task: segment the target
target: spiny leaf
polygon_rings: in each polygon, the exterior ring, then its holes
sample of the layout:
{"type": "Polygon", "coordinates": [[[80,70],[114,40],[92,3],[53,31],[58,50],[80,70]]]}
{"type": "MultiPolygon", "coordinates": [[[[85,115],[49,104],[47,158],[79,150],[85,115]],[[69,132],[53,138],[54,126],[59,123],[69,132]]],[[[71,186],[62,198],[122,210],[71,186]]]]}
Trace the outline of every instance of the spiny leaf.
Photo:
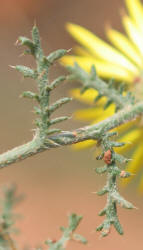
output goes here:
{"type": "Polygon", "coordinates": [[[108,188],[105,186],[103,189],[97,192],[97,195],[101,196],[107,193],[108,192],[108,188]]]}
{"type": "Polygon", "coordinates": [[[104,109],[107,109],[113,102],[113,101],[109,99],[105,104],[104,107],[104,109]]]}
{"type": "Polygon", "coordinates": [[[21,36],[20,36],[18,40],[20,41],[21,45],[25,45],[26,46],[30,49],[32,55],[33,54],[34,54],[35,47],[33,42],[31,42],[33,41],[28,38],[21,36]]]}
{"type": "Polygon", "coordinates": [[[135,208],[132,203],[131,203],[127,201],[121,196],[120,195],[118,192],[114,192],[113,191],[112,196],[117,203],[118,201],[118,205],[119,204],[123,207],[128,209],[132,209],[135,208]]]}
{"type": "Polygon", "coordinates": [[[78,62],[77,64],[75,61],[74,66],[67,66],[67,70],[71,72],[73,75],[74,73],[75,78],[76,78],[84,82],[85,82],[85,79],[88,79],[88,73],[83,70],[78,64],[78,62]]]}
{"type": "Polygon", "coordinates": [[[105,165],[104,167],[100,167],[95,169],[95,171],[99,174],[105,173],[107,170],[107,166],[105,165]]]}
{"type": "Polygon", "coordinates": [[[106,214],[107,208],[105,206],[105,208],[101,210],[98,214],[100,216],[104,216],[106,214]]]}
{"type": "Polygon", "coordinates": [[[50,54],[50,55],[46,57],[47,61],[47,63],[50,63],[51,64],[55,61],[59,59],[65,55],[65,54],[69,51],[64,49],[60,49],[55,51],[51,53],[50,54]]]}
{"type": "Polygon", "coordinates": [[[39,115],[41,114],[41,109],[38,107],[34,106],[35,113],[39,115]]]}
{"type": "Polygon", "coordinates": [[[87,240],[82,236],[78,234],[74,234],[73,237],[73,239],[82,243],[83,244],[87,244],[87,240]]]}
{"type": "Polygon", "coordinates": [[[96,229],[96,231],[101,231],[103,229],[104,225],[104,223],[100,224],[96,229]]]}
{"type": "Polygon", "coordinates": [[[65,79],[66,81],[66,76],[61,76],[59,77],[53,81],[50,85],[51,90],[52,90],[62,83],[65,79]]]}
{"type": "Polygon", "coordinates": [[[28,67],[22,65],[18,65],[16,66],[11,66],[14,68],[18,71],[23,74],[24,77],[29,77],[35,79],[37,78],[37,73],[32,69],[28,67]]]}
{"type": "Polygon", "coordinates": [[[116,217],[116,219],[113,223],[114,226],[117,232],[121,235],[123,235],[124,234],[123,229],[118,219],[116,217]]]}
{"type": "Polygon", "coordinates": [[[102,95],[98,94],[96,98],[95,97],[94,102],[98,102],[102,97],[102,95]]]}
{"type": "Polygon", "coordinates": [[[48,135],[50,135],[56,133],[60,133],[62,131],[59,129],[53,128],[55,129],[47,129],[49,130],[45,133],[48,135]]]}
{"type": "Polygon", "coordinates": [[[84,86],[86,87],[81,88],[80,93],[81,95],[85,93],[87,90],[88,88],[89,90],[88,86],[84,86]]]}
{"type": "Polygon", "coordinates": [[[127,143],[122,142],[110,141],[109,143],[111,147],[121,147],[125,145],[127,143]]]}
{"type": "Polygon", "coordinates": [[[22,97],[28,97],[26,98],[37,99],[35,100],[39,101],[39,96],[37,94],[30,91],[25,91],[24,93],[23,91],[22,97]]]}
{"type": "Polygon", "coordinates": [[[36,44],[36,48],[40,48],[40,38],[39,31],[36,25],[35,24],[32,30],[32,38],[33,40],[35,46],[36,44]]]}
{"type": "Polygon", "coordinates": [[[73,231],[74,231],[82,219],[82,216],[77,216],[77,215],[73,213],[73,215],[72,213],[69,217],[69,228],[73,231]]]}
{"type": "Polygon", "coordinates": [[[64,98],[62,98],[57,101],[51,105],[51,106],[47,108],[47,111],[51,113],[50,114],[52,113],[63,105],[66,104],[72,100],[72,98],[66,97],[64,98]]]}
{"type": "Polygon", "coordinates": [[[121,155],[114,152],[113,156],[112,154],[113,159],[119,162],[120,163],[126,163],[130,161],[130,159],[128,159],[121,155]]]}
{"type": "Polygon", "coordinates": [[[67,116],[62,116],[64,117],[59,117],[51,120],[50,123],[50,125],[56,124],[69,119],[71,118],[67,116]]]}

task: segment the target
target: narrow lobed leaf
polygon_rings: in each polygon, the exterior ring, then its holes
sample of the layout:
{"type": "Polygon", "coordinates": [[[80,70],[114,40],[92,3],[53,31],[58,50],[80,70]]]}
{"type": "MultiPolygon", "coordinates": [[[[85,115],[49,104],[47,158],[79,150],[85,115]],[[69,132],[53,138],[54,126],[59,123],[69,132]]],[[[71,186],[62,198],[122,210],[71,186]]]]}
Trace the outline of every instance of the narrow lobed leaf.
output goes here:
{"type": "Polygon", "coordinates": [[[32,37],[34,45],[36,45],[36,49],[39,48],[40,48],[40,38],[39,31],[36,25],[34,25],[32,31],[32,37]]]}
{"type": "Polygon", "coordinates": [[[124,234],[123,229],[118,219],[116,219],[113,223],[114,226],[117,232],[121,235],[123,235],[124,234]]]}
{"type": "Polygon", "coordinates": [[[64,117],[59,117],[51,120],[50,123],[50,125],[53,125],[61,122],[67,120],[71,118],[67,116],[62,116],[64,117]]]}
{"type": "Polygon", "coordinates": [[[50,85],[51,90],[52,90],[62,83],[65,79],[66,81],[66,76],[61,76],[59,77],[53,81],[50,85]]]}
{"type": "Polygon", "coordinates": [[[34,54],[35,47],[33,42],[31,42],[33,41],[28,38],[21,36],[20,35],[19,39],[18,39],[21,44],[21,45],[25,45],[26,46],[30,49],[32,55],[33,54],[34,54]]]}
{"type": "Polygon", "coordinates": [[[73,239],[82,243],[83,244],[87,244],[88,241],[82,236],[78,234],[74,234],[73,237],[73,239]]]}
{"type": "Polygon", "coordinates": [[[66,97],[64,98],[62,98],[57,101],[51,105],[51,106],[47,108],[47,111],[51,114],[52,113],[63,105],[66,104],[72,100],[72,98],[66,97]]]}
{"type": "Polygon", "coordinates": [[[59,59],[65,55],[65,54],[69,51],[64,49],[60,49],[55,51],[51,53],[50,54],[50,55],[46,57],[47,61],[47,63],[53,64],[53,62],[59,59]]]}
{"type": "Polygon", "coordinates": [[[100,216],[104,216],[106,214],[107,208],[105,206],[105,208],[101,210],[98,214],[100,216]]]}
{"type": "Polygon", "coordinates": [[[33,99],[37,99],[35,100],[39,101],[39,96],[37,94],[30,91],[25,91],[24,93],[23,91],[22,97],[30,98],[33,99]]]}
{"type": "Polygon", "coordinates": [[[113,102],[113,101],[109,99],[109,101],[108,99],[104,106],[104,109],[107,109],[113,102]]]}
{"type": "Polygon", "coordinates": [[[61,129],[57,129],[55,128],[53,129],[47,129],[49,130],[45,133],[48,135],[50,135],[56,133],[60,133],[61,131],[61,129]]]}
{"type": "Polygon", "coordinates": [[[81,216],[79,216],[73,213],[73,215],[72,213],[69,217],[69,228],[73,231],[76,229],[83,217],[81,216]]]}
{"type": "Polygon", "coordinates": [[[101,174],[106,172],[107,170],[107,166],[106,165],[103,167],[95,168],[96,173],[101,174]]]}
{"type": "Polygon", "coordinates": [[[128,209],[132,209],[135,208],[132,203],[131,203],[127,201],[117,192],[113,192],[111,196],[112,196],[115,201],[123,207],[128,209]]]}
{"type": "Polygon", "coordinates": [[[18,65],[14,67],[16,70],[23,74],[24,77],[29,77],[35,79],[36,79],[37,75],[37,73],[32,69],[28,67],[22,65],[18,65]]]}
{"type": "Polygon", "coordinates": [[[101,196],[107,193],[108,192],[108,188],[105,186],[103,189],[97,192],[97,195],[101,196]]]}

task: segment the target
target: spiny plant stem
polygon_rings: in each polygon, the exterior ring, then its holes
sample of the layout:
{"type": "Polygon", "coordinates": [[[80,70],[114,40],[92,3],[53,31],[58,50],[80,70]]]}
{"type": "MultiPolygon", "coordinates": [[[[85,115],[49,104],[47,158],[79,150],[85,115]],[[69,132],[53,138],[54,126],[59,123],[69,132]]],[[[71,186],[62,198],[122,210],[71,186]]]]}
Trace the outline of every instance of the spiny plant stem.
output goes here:
{"type": "Polygon", "coordinates": [[[89,139],[93,139],[98,140],[104,132],[106,132],[114,128],[115,128],[124,123],[137,118],[139,116],[143,114],[143,101],[132,106],[129,106],[115,114],[109,118],[105,120],[94,125],[84,127],[77,129],[73,131],[63,131],[62,133],[58,133],[55,135],[47,137],[46,141],[42,141],[44,140],[39,135],[40,132],[38,128],[33,139],[33,140],[23,145],[19,146],[0,155],[0,168],[6,167],[7,166],[11,164],[25,159],[33,155],[35,155],[46,150],[62,146],[70,145],[76,143],[84,141],[89,139]]]}
{"type": "MultiPolygon", "coordinates": [[[[106,164],[104,167],[96,170],[99,173],[107,172],[107,180],[106,184],[101,191],[98,192],[99,195],[107,194],[107,203],[104,209],[100,213],[100,215],[105,215],[105,219],[101,225],[97,229],[98,231],[102,231],[102,236],[108,235],[112,223],[120,234],[124,234],[118,219],[116,205],[117,203],[126,208],[133,208],[133,205],[124,199],[118,192],[116,185],[116,176],[128,177],[130,173],[123,173],[117,165],[117,160],[121,163],[128,162],[125,158],[119,155],[114,152],[114,147],[123,146],[124,143],[120,143],[108,140],[114,133],[107,133],[108,131],[132,120],[143,114],[143,102],[135,102],[134,98],[129,92],[124,96],[123,89],[117,90],[112,83],[108,84],[98,78],[94,67],[92,67],[90,74],[81,69],[76,63],[74,67],[68,69],[73,74],[68,77],[61,76],[50,83],[48,79],[49,70],[53,63],[68,52],[65,50],[58,50],[49,54],[48,56],[44,55],[41,45],[38,28],[34,25],[32,32],[32,40],[25,37],[20,37],[18,41],[29,49],[24,52],[33,56],[36,62],[36,69],[32,69],[23,65],[19,65],[15,67],[25,77],[33,78],[37,84],[38,93],[33,93],[29,91],[23,93],[23,97],[34,99],[38,105],[34,107],[35,112],[38,116],[35,122],[36,124],[35,134],[32,140],[25,144],[0,155],[0,168],[5,167],[15,162],[22,160],[46,150],[49,149],[80,142],[91,139],[96,140],[100,143],[103,149],[102,157],[106,164]],[[85,92],[88,88],[93,88],[97,90],[99,94],[96,101],[104,96],[107,98],[106,108],[112,103],[114,103],[116,107],[116,111],[120,109],[120,111],[107,119],[94,125],[81,128],[71,131],[62,131],[58,128],[51,128],[52,125],[59,123],[68,119],[68,116],[53,118],[51,117],[54,111],[70,101],[71,101],[71,98],[65,97],[58,100],[54,103],[50,104],[50,98],[51,92],[66,79],[76,79],[82,82],[83,87],[81,92],[85,92]]],[[[71,228],[64,231],[64,235],[58,243],[54,245],[52,241],[48,242],[51,248],[49,249],[62,249],[61,241],[65,243],[70,238],[70,234],[74,229],[71,228]],[[60,248],[58,248],[60,243],[60,248]]]]}
{"type": "Polygon", "coordinates": [[[98,95],[95,99],[95,103],[96,102],[104,96],[108,97],[107,98],[107,102],[105,104],[104,109],[108,107],[109,107],[110,104],[114,103],[116,107],[116,110],[122,109],[125,106],[132,103],[133,105],[135,99],[132,95],[131,92],[127,92],[127,94],[125,95],[123,95],[124,87],[124,85],[120,85],[120,86],[119,90],[114,87],[116,86],[113,79],[109,81],[111,82],[107,83],[101,79],[97,76],[95,66],[93,65],[89,74],[85,71],[76,63],[75,63],[73,67],[71,66],[66,67],[71,74],[68,78],[72,80],[76,80],[80,81],[82,85],[81,94],[85,92],[88,89],[94,89],[98,91],[98,95]]]}
{"type": "Polygon", "coordinates": [[[87,240],[82,236],[78,234],[75,233],[75,231],[79,224],[82,219],[82,216],[79,216],[75,214],[71,214],[69,217],[69,220],[68,227],[62,227],[60,228],[63,234],[61,238],[58,240],[53,240],[55,241],[49,240],[48,240],[44,243],[48,245],[49,245],[49,250],[65,250],[68,242],[72,240],[79,242],[83,244],[87,244],[87,240]]]}
{"type": "Polygon", "coordinates": [[[114,226],[118,233],[122,235],[123,234],[123,230],[121,225],[120,224],[117,213],[117,208],[116,203],[120,204],[121,206],[125,208],[130,209],[134,208],[134,207],[131,203],[127,201],[119,194],[117,189],[116,182],[117,177],[126,178],[130,176],[129,172],[123,171],[118,167],[117,162],[124,163],[128,162],[128,159],[124,158],[124,157],[119,155],[114,152],[114,147],[118,147],[124,145],[121,143],[117,143],[108,139],[116,133],[114,132],[112,133],[108,133],[104,134],[100,140],[100,143],[103,149],[103,153],[96,159],[104,159],[104,161],[106,165],[103,167],[95,169],[97,173],[103,173],[107,172],[107,181],[104,187],[103,187],[101,191],[97,192],[98,195],[103,195],[107,194],[107,202],[105,208],[98,214],[101,216],[105,215],[105,219],[102,224],[98,227],[97,226],[97,231],[102,231],[102,236],[104,237],[108,235],[110,231],[111,225],[115,225],[114,226]]]}

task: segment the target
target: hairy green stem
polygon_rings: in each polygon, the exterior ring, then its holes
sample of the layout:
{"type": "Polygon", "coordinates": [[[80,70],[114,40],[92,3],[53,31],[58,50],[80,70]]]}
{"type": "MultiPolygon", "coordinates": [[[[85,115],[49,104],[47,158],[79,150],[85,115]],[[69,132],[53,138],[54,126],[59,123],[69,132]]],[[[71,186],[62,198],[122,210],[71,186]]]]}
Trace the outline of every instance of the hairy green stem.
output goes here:
{"type": "Polygon", "coordinates": [[[120,86],[119,90],[114,87],[116,86],[115,84],[112,80],[108,83],[101,79],[97,76],[95,67],[94,64],[91,68],[91,69],[90,73],[88,73],[81,68],[76,62],[73,67],[69,66],[67,68],[72,75],[68,77],[70,78],[68,79],[74,80],[72,79],[80,81],[82,85],[82,89],[81,92],[85,92],[88,89],[96,89],[94,90],[98,91],[98,95],[95,99],[95,102],[104,96],[106,96],[107,100],[107,101],[104,108],[106,108],[112,103],[114,103],[116,105],[116,109],[120,109],[124,108],[124,106],[134,102],[134,98],[129,91],[126,95],[124,95],[122,94],[124,89],[123,86],[120,86]]]}
{"type": "Polygon", "coordinates": [[[98,140],[101,136],[104,133],[112,129],[117,127],[122,124],[131,120],[135,119],[143,113],[143,102],[136,103],[138,104],[128,106],[124,109],[105,120],[94,125],[88,126],[74,130],[75,131],[65,131],[61,133],[57,133],[57,134],[46,139],[41,137],[41,134],[39,133],[39,129],[36,130],[36,133],[32,141],[8,151],[8,152],[4,153],[0,155],[0,168],[5,167],[15,162],[17,162],[36,154],[45,150],[62,146],[69,145],[76,143],[81,142],[85,140],[92,139],[98,140]]]}

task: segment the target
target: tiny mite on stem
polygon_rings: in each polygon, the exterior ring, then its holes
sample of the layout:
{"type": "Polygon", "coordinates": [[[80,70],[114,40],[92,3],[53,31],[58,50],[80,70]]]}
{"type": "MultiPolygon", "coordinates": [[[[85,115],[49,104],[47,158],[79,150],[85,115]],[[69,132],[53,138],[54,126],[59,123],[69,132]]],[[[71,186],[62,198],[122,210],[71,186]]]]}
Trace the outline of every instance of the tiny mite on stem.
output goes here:
{"type": "Polygon", "coordinates": [[[104,155],[103,159],[105,163],[109,165],[110,163],[111,165],[111,162],[112,158],[111,160],[112,156],[111,150],[107,150],[104,154],[104,155]]]}

